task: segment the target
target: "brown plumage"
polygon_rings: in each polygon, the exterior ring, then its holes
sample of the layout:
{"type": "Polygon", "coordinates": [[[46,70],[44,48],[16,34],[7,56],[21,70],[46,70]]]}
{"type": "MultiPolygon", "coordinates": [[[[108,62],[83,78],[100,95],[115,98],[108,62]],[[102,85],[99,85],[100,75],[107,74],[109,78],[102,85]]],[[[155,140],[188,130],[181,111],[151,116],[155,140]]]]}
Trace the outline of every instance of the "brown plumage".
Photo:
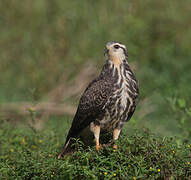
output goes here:
{"type": "MultiPolygon", "coordinates": [[[[64,147],[62,152],[60,153],[59,158],[66,154],[71,150],[71,146],[73,143],[73,138],[77,138],[83,135],[83,132],[88,130],[93,133],[95,138],[96,144],[96,149],[99,150],[100,146],[99,142],[99,138],[100,132],[109,131],[113,131],[113,140],[116,141],[125,122],[129,120],[133,114],[135,110],[137,104],[139,92],[138,84],[136,79],[128,64],[128,55],[126,47],[122,43],[112,41],[106,44],[105,52],[103,53],[107,54],[108,58],[99,76],[89,84],[82,96],[80,100],[78,108],[73,120],[72,125],[68,133],[64,147]]],[[[114,143],[114,148],[118,148],[117,147],[114,143]]]]}

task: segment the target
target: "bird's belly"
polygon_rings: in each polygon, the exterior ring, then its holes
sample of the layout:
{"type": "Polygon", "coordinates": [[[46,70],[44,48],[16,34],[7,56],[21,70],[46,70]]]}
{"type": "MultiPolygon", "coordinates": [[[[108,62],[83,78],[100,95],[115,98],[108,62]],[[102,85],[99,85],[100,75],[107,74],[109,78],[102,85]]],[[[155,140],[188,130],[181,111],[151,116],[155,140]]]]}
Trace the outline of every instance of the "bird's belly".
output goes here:
{"type": "Polygon", "coordinates": [[[110,98],[110,102],[105,108],[106,113],[105,114],[104,118],[100,120],[101,128],[104,129],[112,129],[116,127],[122,121],[127,118],[128,114],[128,111],[130,107],[131,103],[129,99],[129,95],[124,91],[123,90],[121,94],[117,96],[113,96],[113,98],[110,98]]]}

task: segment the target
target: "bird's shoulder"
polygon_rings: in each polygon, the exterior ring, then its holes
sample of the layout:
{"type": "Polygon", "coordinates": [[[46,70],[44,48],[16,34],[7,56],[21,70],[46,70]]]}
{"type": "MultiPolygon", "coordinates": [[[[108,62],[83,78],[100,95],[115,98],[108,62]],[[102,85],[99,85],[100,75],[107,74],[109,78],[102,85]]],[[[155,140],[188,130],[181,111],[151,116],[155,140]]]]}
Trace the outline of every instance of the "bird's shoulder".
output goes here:
{"type": "Polygon", "coordinates": [[[87,110],[86,109],[90,110],[96,108],[101,108],[105,103],[110,95],[112,91],[112,79],[108,77],[104,77],[99,76],[90,83],[84,92],[80,100],[79,104],[79,108],[83,110],[87,110]]]}
{"type": "Polygon", "coordinates": [[[71,137],[75,137],[76,136],[86,127],[93,121],[97,118],[103,116],[104,114],[104,110],[103,108],[106,102],[112,91],[112,82],[109,81],[109,78],[104,78],[99,76],[90,83],[84,92],[80,99],[80,101],[78,106],[77,111],[73,120],[72,125],[68,134],[67,139],[71,137]]]}

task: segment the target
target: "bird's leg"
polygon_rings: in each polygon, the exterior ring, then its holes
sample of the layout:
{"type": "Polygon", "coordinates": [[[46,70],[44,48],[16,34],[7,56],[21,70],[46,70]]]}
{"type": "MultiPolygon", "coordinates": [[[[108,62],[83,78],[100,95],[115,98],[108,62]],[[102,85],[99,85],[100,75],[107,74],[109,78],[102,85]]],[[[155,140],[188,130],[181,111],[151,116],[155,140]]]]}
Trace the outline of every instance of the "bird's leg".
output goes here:
{"type": "Polygon", "coordinates": [[[100,126],[96,125],[94,128],[94,135],[96,143],[96,150],[99,151],[100,149],[99,139],[100,131],[100,126]]]}
{"type": "Polygon", "coordinates": [[[96,150],[99,151],[100,149],[99,139],[100,133],[100,125],[95,125],[93,122],[90,126],[90,128],[94,135],[96,144],[96,150]]]}
{"type": "Polygon", "coordinates": [[[113,132],[113,137],[114,143],[113,148],[116,149],[118,148],[116,144],[115,143],[117,140],[121,131],[121,129],[115,128],[113,132]]]}

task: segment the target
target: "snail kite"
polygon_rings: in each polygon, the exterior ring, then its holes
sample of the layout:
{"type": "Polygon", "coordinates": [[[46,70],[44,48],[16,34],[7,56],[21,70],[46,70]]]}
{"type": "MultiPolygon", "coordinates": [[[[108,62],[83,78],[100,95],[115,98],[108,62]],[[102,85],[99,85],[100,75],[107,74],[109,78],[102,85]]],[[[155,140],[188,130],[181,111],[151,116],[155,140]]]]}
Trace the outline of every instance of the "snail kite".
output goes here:
{"type": "MultiPolygon", "coordinates": [[[[71,139],[80,137],[87,128],[94,136],[97,150],[101,149],[99,141],[100,133],[104,132],[105,130],[113,132],[113,141],[115,142],[118,138],[121,130],[125,122],[127,122],[132,116],[135,110],[137,103],[138,99],[139,91],[138,83],[128,63],[128,54],[126,46],[118,42],[111,41],[107,43],[105,48],[104,53],[108,57],[105,64],[102,69],[100,75],[91,82],[88,86],[80,99],[80,101],[70,129],[67,136],[65,144],[63,150],[57,158],[61,158],[64,154],[67,154],[72,145],[74,141],[71,139]]],[[[114,142],[114,148],[118,148],[117,147],[114,142]]]]}

